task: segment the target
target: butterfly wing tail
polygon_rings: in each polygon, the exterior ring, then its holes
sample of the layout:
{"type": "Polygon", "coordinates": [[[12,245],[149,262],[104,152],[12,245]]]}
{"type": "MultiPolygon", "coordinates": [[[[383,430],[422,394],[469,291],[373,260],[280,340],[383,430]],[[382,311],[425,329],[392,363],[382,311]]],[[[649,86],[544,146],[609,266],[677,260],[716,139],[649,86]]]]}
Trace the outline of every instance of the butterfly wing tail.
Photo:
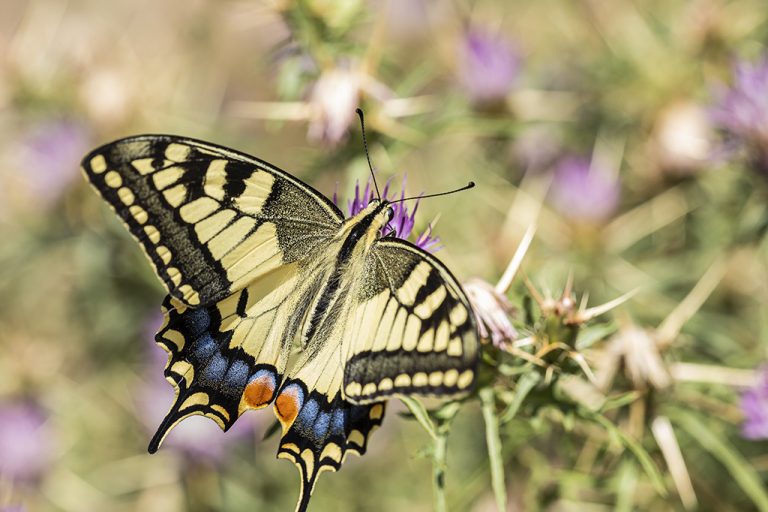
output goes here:
{"type": "Polygon", "coordinates": [[[338,471],[349,452],[361,455],[366,452],[369,435],[381,424],[384,413],[384,404],[354,405],[344,400],[339,392],[331,399],[316,390],[309,390],[301,380],[293,379],[285,384],[275,400],[275,412],[283,427],[283,434],[278,452],[278,458],[288,459],[295,464],[300,473],[301,489],[296,511],[302,512],[306,509],[319,474],[325,471],[338,471]]]}

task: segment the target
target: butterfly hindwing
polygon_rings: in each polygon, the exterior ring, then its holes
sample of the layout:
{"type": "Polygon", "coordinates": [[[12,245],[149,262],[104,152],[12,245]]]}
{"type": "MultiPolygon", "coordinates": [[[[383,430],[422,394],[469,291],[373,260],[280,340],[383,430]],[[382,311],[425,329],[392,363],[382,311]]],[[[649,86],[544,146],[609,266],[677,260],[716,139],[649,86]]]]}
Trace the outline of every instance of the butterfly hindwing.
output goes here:
{"type": "Polygon", "coordinates": [[[289,264],[212,305],[194,308],[186,307],[169,295],[164,304],[165,322],[155,339],[170,355],[165,371],[166,377],[176,388],[175,402],[150,444],[150,451],[154,452],[172,427],[185,417],[196,414],[202,414],[212,419],[226,430],[248,409],[259,409],[270,404],[276,395],[284,375],[293,340],[301,326],[299,321],[306,307],[295,301],[301,275],[295,264],[289,264]]]}
{"type": "Polygon", "coordinates": [[[278,457],[290,460],[298,467],[301,478],[301,490],[296,511],[305,511],[319,474],[325,471],[337,471],[341,466],[348,453],[365,454],[369,437],[373,430],[382,423],[385,407],[384,403],[356,405],[344,400],[339,392],[332,398],[315,390],[309,390],[305,384],[299,380],[288,380],[282,389],[276,400],[276,410],[284,428],[283,434],[278,452],[278,457]],[[289,409],[294,417],[286,424],[280,410],[284,413],[289,409]]]}
{"type": "Polygon", "coordinates": [[[430,254],[405,241],[392,238],[382,238],[375,243],[368,257],[365,274],[359,290],[358,306],[350,313],[345,338],[350,343],[344,363],[344,397],[355,403],[370,403],[399,393],[441,396],[457,396],[469,392],[474,381],[477,363],[478,339],[475,322],[468,299],[456,280],[440,261],[430,254]]]}
{"type": "Polygon", "coordinates": [[[123,139],[96,149],[82,160],[85,174],[103,198],[110,204],[142,246],[171,296],[189,306],[205,305],[220,300],[280,266],[304,258],[320,243],[336,234],[343,217],[333,203],[304,183],[270,164],[236,151],[196,140],[166,135],[144,135],[123,139]]]}

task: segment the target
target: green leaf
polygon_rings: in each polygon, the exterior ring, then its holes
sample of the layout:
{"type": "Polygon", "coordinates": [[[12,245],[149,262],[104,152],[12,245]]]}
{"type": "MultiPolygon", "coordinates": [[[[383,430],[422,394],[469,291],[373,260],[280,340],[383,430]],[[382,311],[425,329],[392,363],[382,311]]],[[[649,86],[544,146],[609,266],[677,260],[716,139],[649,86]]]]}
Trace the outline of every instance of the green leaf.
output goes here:
{"type": "Polygon", "coordinates": [[[658,493],[663,496],[667,495],[666,487],[662,476],[649,454],[638,442],[627,435],[617,426],[601,414],[580,406],[579,411],[581,416],[597,423],[601,426],[620,442],[624,446],[632,452],[645,472],[651,480],[651,482],[658,493]]]}
{"type": "Polygon", "coordinates": [[[516,415],[525,398],[541,379],[540,374],[534,371],[522,375],[517,382],[513,399],[502,414],[500,418],[500,424],[505,424],[512,420],[516,415]]]}
{"type": "Polygon", "coordinates": [[[604,403],[599,412],[606,412],[618,408],[620,408],[633,402],[637,400],[641,395],[641,393],[637,391],[630,391],[613,397],[607,398],[604,403]]]}
{"type": "Polygon", "coordinates": [[[674,414],[669,414],[670,419],[686,431],[692,439],[696,441],[725,467],[736,482],[749,497],[760,511],[768,511],[768,493],[763,485],[760,477],[757,472],[741,454],[731,445],[709,429],[701,420],[690,413],[675,411],[674,414]]]}
{"type": "Polygon", "coordinates": [[[435,426],[430,417],[428,412],[422,403],[418,400],[412,397],[406,396],[397,396],[406,406],[417,421],[427,432],[433,440],[437,440],[437,432],[435,426]]]}
{"type": "Polygon", "coordinates": [[[576,350],[583,350],[590,347],[597,342],[616,332],[618,326],[614,323],[610,323],[606,324],[600,324],[584,328],[579,333],[575,345],[576,350]]]}
{"type": "Polygon", "coordinates": [[[479,395],[481,402],[481,407],[486,429],[486,438],[490,464],[491,479],[492,487],[496,502],[497,508],[499,512],[505,512],[507,505],[507,498],[502,455],[502,446],[499,428],[499,419],[496,413],[495,406],[495,396],[492,388],[487,387],[480,390],[479,395]]]}

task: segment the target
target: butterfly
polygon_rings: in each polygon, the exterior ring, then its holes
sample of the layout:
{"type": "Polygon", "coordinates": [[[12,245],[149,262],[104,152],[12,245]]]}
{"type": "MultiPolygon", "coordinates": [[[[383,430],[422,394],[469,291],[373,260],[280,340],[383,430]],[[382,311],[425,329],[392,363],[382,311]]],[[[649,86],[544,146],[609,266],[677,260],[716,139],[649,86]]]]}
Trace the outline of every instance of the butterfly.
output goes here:
{"type": "Polygon", "coordinates": [[[386,399],[399,395],[462,396],[471,391],[476,373],[479,343],[476,324],[468,298],[449,270],[433,255],[383,230],[394,215],[391,202],[375,198],[361,211],[347,219],[333,202],[297,178],[262,160],[212,143],[170,135],[139,135],[118,140],[93,150],[81,163],[86,177],[142,247],[168,294],[162,305],[165,320],[155,339],[169,354],[165,375],[177,392],[174,403],[149,444],[150,454],[156,451],[170,430],[183,419],[196,414],[207,416],[226,431],[245,411],[271,406],[283,429],[277,456],[291,460],[299,470],[302,485],[296,510],[305,511],[319,473],[338,470],[348,453],[364,454],[371,432],[382,423],[386,399]]]}

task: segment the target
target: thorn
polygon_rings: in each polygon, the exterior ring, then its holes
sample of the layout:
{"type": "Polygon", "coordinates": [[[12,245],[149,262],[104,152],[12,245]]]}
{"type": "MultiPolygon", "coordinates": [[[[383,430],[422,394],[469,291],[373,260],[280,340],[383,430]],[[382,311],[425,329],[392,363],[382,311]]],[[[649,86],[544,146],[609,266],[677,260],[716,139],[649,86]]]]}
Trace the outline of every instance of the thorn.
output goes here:
{"type": "Polygon", "coordinates": [[[587,290],[582,296],[582,298],[579,307],[579,314],[583,314],[587,310],[587,306],[589,297],[589,293],[587,290]]]}
{"type": "Polygon", "coordinates": [[[535,336],[530,336],[525,338],[519,339],[513,342],[512,347],[516,348],[520,348],[534,345],[536,340],[535,336]]]}
{"type": "Polygon", "coordinates": [[[545,302],[545,298],[541,295],[528,278],[527,276],[524,276],[524,282],[529,292],[539,306],[539,307],[543,309],[545,302]]]}
{"type": "Polygon", "coordinates": [[[578,364],[591,383],[597,387],[597,380],[594,374],[588,364],[583,354],[573,351],[568,352],[568,356],[578,364]]]}
{"type": "Polygon", "coordinates": [[[584,323],[617,307],[632,298],[639,290],[637,288],[619,297],[601,305],[586,309],[586,310],[578,312],[573,318],[569,319],[569,323],[584,323]]]}
{"type": "Polygon", "coordinates": [[[544,381],[547,386],[551,385],[553,376],[555,370],[555,366],[549,365],[551,366],[548,366],[545,372],[545,377],[544,381]]]}
{"type": "Polygon", "coordinates": [[[548,367],[547,363],[543,360],[529,353],[514,347],[509,347],[508,352],[513,355],[517,356],[540,367],[548,367]]]}
{"type": "Polygon", "coordinates": [[[571,296],[573,285],[573,281],[574,279],[572,270],[570,270],[568,274],[567,281],[562,293],[561,300],[562,301],[567,298],[570,298],[571,296]]]}

